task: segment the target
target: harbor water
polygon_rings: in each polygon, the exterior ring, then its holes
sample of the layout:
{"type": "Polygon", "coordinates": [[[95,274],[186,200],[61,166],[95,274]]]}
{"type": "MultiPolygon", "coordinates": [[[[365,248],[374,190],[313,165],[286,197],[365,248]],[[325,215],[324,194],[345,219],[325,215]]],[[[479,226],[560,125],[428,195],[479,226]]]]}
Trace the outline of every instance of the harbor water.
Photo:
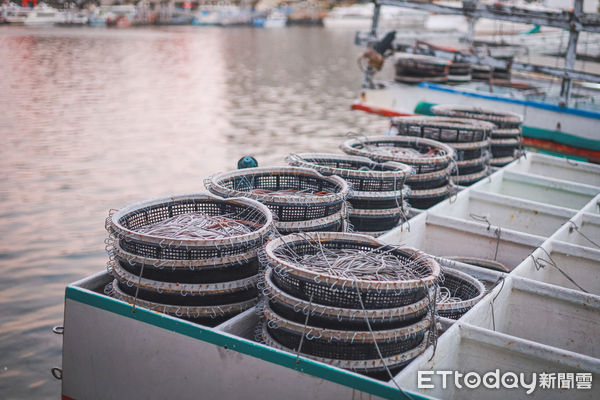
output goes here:
{"type": "Polygon", "coordinates": [[[50,369],[61,365],[62,337],[52,333],[52,326],[62,325],[64,287],[69,283],[104,269],[106,264],[104,220],[109,209],[162,195],[202,191],[205,177],[234,168],[239,157],[248,154],[255,156],[261,165],[281,164],[289,152],[334,151],[349,133],[383,133],[388,123],[385,118],[350,110],[350,105],[360,90],[361,74],[355,62],[361,50],[353,45],[353,31],[318,28],[292,28],[273,30],[180,27],[113,30],[86,28],[48,28],[0,27],[0,304],[0,399],[59,398],[60,383],[51,376],[50,369]]]}

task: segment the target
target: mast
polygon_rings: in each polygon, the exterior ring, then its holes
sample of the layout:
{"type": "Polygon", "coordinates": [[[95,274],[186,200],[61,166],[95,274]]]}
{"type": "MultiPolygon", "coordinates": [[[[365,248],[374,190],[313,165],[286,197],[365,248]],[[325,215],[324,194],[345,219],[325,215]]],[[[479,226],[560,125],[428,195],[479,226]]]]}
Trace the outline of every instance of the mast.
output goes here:
{"type": "MultiPolygon", "coordinates": [[[[564,67],[567,73],[573,70],[576,58],[576,51],[579,34],[576,23],[581,17],[583,9],[583,0],[574,0],[573,14],[575,23],[571,24],[568,43],[565,56],[565,65],[564,67]]],[[[562,105],[566,106],[568,104],[570,97],[572,85],[572,80],[568,75],[563,78],[561,86],[561,93],[560,93],[562,105]]]]}

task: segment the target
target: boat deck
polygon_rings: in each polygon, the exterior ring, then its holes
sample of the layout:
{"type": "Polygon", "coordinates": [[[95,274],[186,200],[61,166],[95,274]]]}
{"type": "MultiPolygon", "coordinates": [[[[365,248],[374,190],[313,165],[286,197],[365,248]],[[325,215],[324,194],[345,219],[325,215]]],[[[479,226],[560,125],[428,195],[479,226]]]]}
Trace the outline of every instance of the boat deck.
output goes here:
{"type": "Polygon", "coordinates": [[[552,390],[538,389],[528,396],[523,389],[510,389],[511,399],[600,398],[600,343],[597,339],[600,325],[600,166],[527,152],[526,157],[519,159],[483,180],[380,237],[383,242],[417,247],[437,257],[441,262],[473,275],[483,281],[489,293],[459,320],[441,319],[442,333],[435,348],[430,347],[390,381],[380,381],[255,342],[253,334],[259,318],[253,308],[211,328],[141,308],[104,295],[103,288],[113,279],[106,271],[68,286],[66,290],[62,393],[64,399],[121,398],[224,398],[258,398],[283,397],[291,399],[371,398],[507,398],[507,391],[481,388],[460,391],[452,386],[442,390],[439,374],[432,377],[435,389],[417,388],[417,372],[425,370],[495,371],[591,374],[594,383],[589,390],[552,390]],[[446,259],[459,256],[495,261],[502,264],[509,273],[495,271],[446,259]]]}

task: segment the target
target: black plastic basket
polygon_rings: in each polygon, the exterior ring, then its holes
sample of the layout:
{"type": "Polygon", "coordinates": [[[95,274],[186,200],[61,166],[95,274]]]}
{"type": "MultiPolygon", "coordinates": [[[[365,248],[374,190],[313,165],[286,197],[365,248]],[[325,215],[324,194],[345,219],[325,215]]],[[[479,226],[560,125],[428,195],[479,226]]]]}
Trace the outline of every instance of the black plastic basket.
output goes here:
{"type": "Polygon", "coordinates": [[[493,123],[498,130],[511,129],[518,129],[521,125],[523,121],[523,117],[516,113],[493,110],[477,107],[469,106],[447,105],[436,105],[431,108],[431,111],[436,115],[450,117],[475,119],[493,123]]]}
{"type": "Polygon", "coordinates": [[[391,126],[396,130],[398,135],[426,138],[446,143],[481,142],[487,140],[495,126],[489,122],[471,119],[467,119],[435,116],[409,116],[407,117],[396,117],[391,120],[391,126]]]}
{"type": "Polygon", "coordinates": [[[390,246],[377,241],[372,237],[347,233],[337,233],[325,232],[321,233],[293,234],[273,240],[265,247],[266,261],[274,270],[273,282],[280,288],[291,295],[304,300],[311,300],[318,304],[357,309],[361,308],[361,299],[365,309],[376,309],[400,307],[417,302],[427,296],[427,289],[436,281],[440,267],[434,259],[417,250],[390,246]],[[420,279],[389,281],[357,280],[319,273],[286,261],[278,256],[281,251],[290,251],[300,256],[307,254],[317,254],[317,246],[329,249],[350,249],[369,252],[388,252],[414,265],[415,273],[420,275],[420,279]]]}
{"type": "Polygon", "coordinates": [[[434,140],[418,137],[396,136],[375,136],[371,137],[356,138],[348,140],[341,145],[341,149],[346,153],[355,155],[364,156],[379,162],[388,161],[396,161],[409,165],[413,167],[417,175],[446,169],[453,159],[455,159],[455,152],[449,145],[434,140]],[[409,156],[405,154],[382,154],[379,149],[385,150],[390,148],[395,149],[406,149],[414,153],[409,156]]]}
{"type": "Polygon", "coordinates": [[[450,62],[446,60],[424,55],[404,53],[400,53],[396,55],[395,69],[396,73],[395,79],[398,81],[404,81],[410,77],[409,81],[426,80],[445,81],[448,77],[450,66],[450,62]]]}
{"type": "Polygon", "coordinates": [[[264,204],[270,209],[276,220],[275,227],[281,232],[324,230],[335,227],[338,231],[345,216],[345,201],[348,195],[349,187],[344,180],[336,176],[324,176],[312,169],[292,167],[267,167],[265,168],[253,168],[234,171],[213,176],[204,184],[212,193],[225,197],[248,197],[264,204]],[[308,196],[296,195],[283,195],[264,193],[259,191],[280,191],[283,190],[308,191],[312,194],[308,196]]]}
{"type": "Polygon", "coordinates": [[[403,183],[415,173],[411,166],[395,162],[376,163],[365,157],[335,154],[307,153],[305,154],[292,154],[285,158],[290,165],[314,169],[326,176],[335,175],[339,176],[348,182],[350,189],[348,201],[353,208],[364,209],[386,209],[396,207],[402,203],[407,194],[403,183]]]}
{"type": "Polygon", "coordinates": [[[288,348],[297,349],[303,336],[302,353],[324,358],[351,360],[371,360],[380,357],[377,347],[384,358],[404,353],[418,346],[423,340],[431,322],[431,318],[423,318],[412,324],[403,327],[385,330],[346,330],[323,328],[307,325],[303,322],[295,322],[285,318],[272,310],[268,304],[264,304],[264,317],[269,335],[280,344],[288,348]]]}
{"type": "Polygon", "coordinates": [[[272,278],[274,271],[268,267],[263,274],[264,279],[263,286],[263,293],[273,311],[285,318],[298,323],[304,323],[308,316],[308,324],[316,327],[347,330],[368,330],[366,320],[368,320],[372,328],[376,330],[401,328],[415,323],[423,318],[429,311],[429,300],[433,297],[428,297],[404,307],[381,309],[357,309],[328,306],[300,299],[289,294],[277,286],[272,278]]]}
{"type": "Polygon", "coordinates": [[[157,199],[134,204],[126,207],[114,213],[107,218],[105,226],[110,235],[109,242],[117,242],[119,247],[138,261],[144,258],[156,260],[197,260],[216,259],[243,254],[262,245],[266,237],[272,232],[273,224],[272,216],[267,208],[254,200],[242,198],[225,199],[207,194],[190,194],[157,199]],[[158,236],[137,232],[139,228],[179,215],[190,213],[202,213],[212,216],[232,215],[241,222],[246,222],[251,233],[220,239],[183,239],[158,236]]]}

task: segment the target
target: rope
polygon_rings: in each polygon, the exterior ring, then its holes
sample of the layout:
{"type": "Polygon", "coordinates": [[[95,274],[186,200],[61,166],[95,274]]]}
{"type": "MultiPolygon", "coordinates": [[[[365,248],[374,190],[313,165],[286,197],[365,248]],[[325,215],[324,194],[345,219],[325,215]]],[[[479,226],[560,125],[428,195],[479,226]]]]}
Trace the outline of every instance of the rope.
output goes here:
{"type": "MultiPolygon", "coordinates": [[[[412,400],[413,398],[404,391],[398,384],[395,380],[394,377],[386,363],[378,345],[375,335],[373,331],[369,320],[367,316],[365,316],[365,321],[371,335],[373,339],[374,344],[379,357],[390,379],[394,384],[399,391],[407,398],[412,400]]],[[[359,288],[356,285],[356,290],[361,307],[363,311],[366,311],[361,295],[359,288]]]]}
{"type": "Polygon", "coordinates": [[[302,334],[298,348],[297,352],[296,363],[297,364],[299,364],[300,360],[300,354],[304,339],[309,318],[311,314],[312,303],[314,294],[315,293],[311,294],[308,310],[305,320],[302,334]]]}
{"type": "Polygon", "coordinates": [[[564,271],[560,268],[552,258],[550,254],[542,247],[537,247],[540,249],[548,256],[549,260],[546,260],[539,257],[536,259],[531,253],[530,256],[534,263],[536,270],[538,271],[542,269],[547,265],[549,265],[557,269],[561,274],[578,288],[585,293],[590,293],[578,284],[564,271]],[[540,261],[546,262],[546,265],[541,264],[540,261]]]}
{"type": "Polygon", "coordinates": [[[580,234],[581,236],[593,245],[599,248],[600,248],[600,244],[597,243],[584,234],[584,233],[580,231],[579,227],[573,221],[569,221],[569,223],[573,226],[570,228],[570,232],[574,231],[573,230],[580,234]]]}

